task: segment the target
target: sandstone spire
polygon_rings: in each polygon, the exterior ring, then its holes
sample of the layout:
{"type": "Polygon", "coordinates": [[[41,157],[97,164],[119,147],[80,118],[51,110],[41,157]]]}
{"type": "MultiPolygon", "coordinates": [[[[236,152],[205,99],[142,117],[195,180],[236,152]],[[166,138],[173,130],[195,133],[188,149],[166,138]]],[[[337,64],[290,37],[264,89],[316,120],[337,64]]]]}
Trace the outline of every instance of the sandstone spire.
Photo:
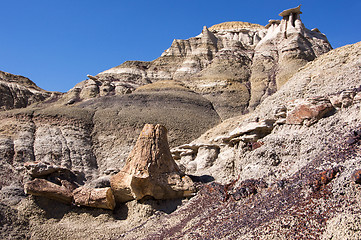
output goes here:
{"type": "Polygon", "coordinates": [[[164,126],[158,125],[146,124],[143,129],[122,170],[111,178],[111,187],[118,202],[123,202],[135,199],[139,200],[146,196],[150,196],[156,199],[164,199],[179,198],[191,195],[195,190],[192,180],[181,172],[171,155],[167,139],[167,131],[164,126]]]}

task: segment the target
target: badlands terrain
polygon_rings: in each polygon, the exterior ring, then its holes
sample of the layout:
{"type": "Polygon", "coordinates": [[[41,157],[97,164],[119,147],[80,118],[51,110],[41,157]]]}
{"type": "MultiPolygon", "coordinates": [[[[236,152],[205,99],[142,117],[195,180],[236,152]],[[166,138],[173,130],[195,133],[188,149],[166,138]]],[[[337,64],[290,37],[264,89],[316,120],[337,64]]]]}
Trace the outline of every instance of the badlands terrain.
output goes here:
{"type": "Polygon", "coordinates": [[[0,239],[360,239],[361,227],[361,42],[336,49],[332,48],[325,35],[316,28],[310,30],[302,23],[300,6],[280,13],[280,20],[270,20],[266,26],[244,22],[227,22],[204,28],[199,35],[186,40],[174,40],[171,46],[152,62],[129,61],[84,80],[65,93],[44,91],[26,77],[0,71],[0,239]]]}

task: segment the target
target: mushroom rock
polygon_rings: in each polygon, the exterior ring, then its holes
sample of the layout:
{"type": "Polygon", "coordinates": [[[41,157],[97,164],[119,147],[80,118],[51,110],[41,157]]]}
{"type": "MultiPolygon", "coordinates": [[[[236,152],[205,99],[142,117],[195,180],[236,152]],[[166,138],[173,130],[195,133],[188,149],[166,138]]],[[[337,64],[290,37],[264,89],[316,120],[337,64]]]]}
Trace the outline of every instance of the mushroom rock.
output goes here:
{"type": "Polygon", "coordinates": [[[194,183],[188,176],[181,172],[179,168],[173,159],[170,151],[167,139],[167,129],[163,126],[159,125],[146,124],[143,129],[122,170],[111,178],[111,188],[117,202],[125,202],[134,199],[139,200],[147,196],[157,199],[166,199],[179,198],[191,196],[195,189],[194,183]]]}
{"type": "Polygon", "coordinates": [[[251,98],[249,102],[249,107],[251,110],[267,97],[275,92],[288,81],[299,68],[303,66],[308,62],[313,60],[324,53],[332,49],[332,48],[325,35],[318,31],[312,31],[306,28],[302,22],[300,16],[301,13],[300,6],[285,10],[279,14],[283,19],[279,21],[275,20],[270,20],[267,26],[267,33],[256,46],[251,68],[252,74],[250,78],[251,88],[251,98]]]}

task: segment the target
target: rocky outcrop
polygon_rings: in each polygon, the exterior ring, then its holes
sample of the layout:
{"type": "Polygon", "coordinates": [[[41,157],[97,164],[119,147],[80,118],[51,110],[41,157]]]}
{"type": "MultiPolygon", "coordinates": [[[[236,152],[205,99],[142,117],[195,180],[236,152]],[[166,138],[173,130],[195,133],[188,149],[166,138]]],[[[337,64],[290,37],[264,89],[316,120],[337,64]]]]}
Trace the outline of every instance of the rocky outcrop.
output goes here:
{"type": "Polygon", "coordinates": [[[138,90],[133,95],[109,96],[92,100],[82,103],[77,106],[71,105],[64,106],[56,104],[44,108],[24,109],[2,112],[0,116],[0,154],[1,170],[0,186],[6,186],[16,179],[21,182],[21,176],[24,172],[24,162],[47,162],[51,165],[83,172],[88,180],[104,174],[110,174],[111,170],[117,172],[122,168],[129,153],[145,123],[149,122],[160,123],[166,126],[169,130],[169,142],[172,147],[186,143],[198,137],[210,127],[214,126],[220,122],[220,118],[208,100],[190,91],[182,85],[173,83],[150,86],[138,90]],[[4,174],[9,172],[13,174],[4,174]]]}
{"type": "Polygon", "coordinates": [[[360,202],[359,167],[361,160],[359,156],[361,140],[360,117],[361,43],[343,47],[319,56],[329,45],[317,29],[305,30],[299,20],[300,8],[294,8],[281,13],[283,20],[272,20],[267,27],[237,22],[221,24],[209,29],[204,28],[202,34],[192,39],[175,41],[172,49],[153,62],[128,62],[107,73],[99,74],[80,84],[52,106],[44,105],[0,113],[0,215],[1,229],[6,232],[5,238],[16,232],[11,226],[19,223],[16,218],[24,218],[29,224],[23,232],[35,239],[57,238],[162,239],[206,238],[221,239],[268,239],[341,238],[346,235],[355,238],[359,237],[360,202]],[[70,189],[73,201],[82,206],[113,208],[110,192],[114,191],[114,200],[121,202],[113,212],[101,209],[77,208],[41,198],[25,197],[22,188],[26,169],[34,177],[39,176],[44,187],[34,193],[47,197],[62,199],[61,190],[70,189]],[[164,127],[153,125],[141,132],[144,122],[161,123],[169,128],[170,146],[178,146],[169,153],[164,127]],[[259,98],[261,102],[253,112],[239,116],[252,100],[256,106],[259,98]],[[311,59],[313,55],[318,57],[296,71],[285,84],[286,75],[311,59]],[[266,75],[254,75],[258,67],[267,74],[267,84],[260,84],[266,75]],[[127,160],[128,153],[140,131],[141,137],[127,160]],[[116,91],[116,84],[128,83],[124,91],[116,91]],[[233,114],[238,116],[221,122],[217,112],[225,119],[233,114]],[[82,183],[72,181],[73,176],[82,178],[82,183]],[[191,142],[208,128],[212,128],[200,137],[191,142]],[[263,45],[264,57],[258,54],[263,45]],[[296,47],[289,50],[283,44],[296,47]],[[266,56],[280,57],[277,61],[266,56]],[[203,184],[207,180],[219,182],[203,184]],[[177,163],[172,162],[171,152],[177,163]],[[3,218],[8,214],[12,219],[3,218]],[[109,190],[109,178],[112,183],[109,190]]]}
{"type": "Polygon", "coordinates": [[[5,72],[0,71],[0,111],[8,110],[18,108],[24,108],[34,103],[40,102],[50,97],[53,94],[44,90],[35,85],[32,81],[25,77],[17,75],[15,75],[5,72]]]}
{"type": "MultiPolygon", "coordinates": [[[[191,238],[195,236],[199,238],[234,239],[290,239],[299,238],[340,239],[344,238],[357,239],[360,232],[360,213],[354,210],[359,208],[360,186],[360,169],[361,159],[359,155],[360,145],[360,101],[356,97],[359,93],[361,71],[360,64],[361,42],[334,50],[314,60],[299,71],[278,91],[263,102],[252,113],[225,121],[207,132],[200,138],[189,144],[178,147],[173,153],[181,158],[177,162],[183,165],[187,171],[199,176],[206,172],[225,185],[210,184],[202,188],[195,198],[172,214],[153,222],[149,221],[139,229],[125,233],[127,238],[191,238]],[[219,136],[229,136],[232,131],[238,127],[258,123],[254,120],[271,119],[276,120],[268,134],[256,141],[260,144],[257,148],[250,148],[242,141],[233,145],[220,141],[213,141],[219,136]],[[297,101],[307,103],[308,110],[315,108],[315,115],[311,114],[315,120],[311,126],[290,124],[285,121],[277,121],[284,119],[293,112],[291,103],[297,101]],[[193,170],[192,162],[198,157],[198,147],[203,146],[217,145],[220,149],[217,157],[211,161],[206,171],[193,170]],[[330,109],[329,114],[323,115],[324,109],[330,109]],[[255,180],[261,179],[258,186],[255,180]],[[325,104],[326,108],[317,106],[325,104]],[[334,97],[339,101],[331,101],[334,97]]],[[[214,154],[209,152],[210,158],[214,154]]]]}
{"type": "Polygon", "coordinates": [[[261,138],[262,138],[269,134],[273,130],[275,121],[274,119],[258,120],[257,118],[257,121],[251,122],[244,125],[236,128],[227,135],[225,136],[219,136],[212,141],[216,142],[226,142],[236,143],[240,141],[242,141],[246,143],[250,142],[254,142],[261,138]]]}
{"type": "Polygon", "coordinates": [[[147,196],[157,199],[167,199],[189,197],[196,190],[191,179],[183,173],[182,173],[173,159],[170,152],[167,139],[167,132],[166,128],[160,125],[156,125],[146,124],[141,132],[136,144],[130,154],[125,165],[120,172],[115,175],[111,178],[111,187],[114,193],[116,201],[121,202],[125,202],[134,199],[140,200],[147,196]]]}
{"type": "MultiPolygon", "coordinates": [[[[358,57],[360,53],[360,42],[328,53],[308,64],[293,77],[276,93],[265,100],[253,113],[225,121],[207,132],[200,138],[191,143],[192,148],[180,146],[172,150],[175,158],[184,171],[189,174],[200,175],[207,174],[212,176],[219,182],[226,183],[239,175],[249,178],[259,178],[270,173],[270,178],[274,179],[274,168],[287,165],[288,161],[292,159],[301,159],[291,164],[303,164],[301,158],[309,158],[309,149],[320,148],[326,143],[310,143],[306,136],[311,139],[315,138],[312,134],[318,135],[319,128],[338,116],[345,113],[344,117],[349,119],[347,124],[355,119],[357,112],[347,116],[346,112],[354,111],[360,102],[357,97],[361,91],[358,79],[361,75],[359,68],[360,64],[358,57]],[[199,157],[203,159],[211,159],[206,169],[197,167],[198,165],[196,161],[199,157]],[[218,151],[199,152],[197,146],[211,146],[218,151]],[[324,69],[322,73],[316,73],[318,69],[324,69]],[[305,143],[300,148],[300,141],[305,143]],[[312,124],[313,128],[309,128],[312,124]]],[[[344,138],[346,143],[351,145],[359,143],[359,136],[356,130],[351,137],[344,138]]],[[[293,167],[286,167],[287,171],[292,171],[293,167]]]]}

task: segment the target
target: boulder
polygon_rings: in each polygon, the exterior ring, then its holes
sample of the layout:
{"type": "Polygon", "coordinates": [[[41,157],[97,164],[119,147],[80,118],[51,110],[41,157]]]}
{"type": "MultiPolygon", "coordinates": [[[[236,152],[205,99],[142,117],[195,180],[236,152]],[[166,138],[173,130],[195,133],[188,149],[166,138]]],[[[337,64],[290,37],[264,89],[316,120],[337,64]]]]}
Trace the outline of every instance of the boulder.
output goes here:
{"type": "Polygon", "coordinates": [[[55,184],[44,179],[34,179],[34,180],[27,182],[24,187],[26,195],[27,194],[29,194],[37,196],[41,196],[68,204],[72,204],[73,195],[71,189],[67,188],[67,187],[62,185],[62,186],[55,184]]]}
{"type": "Polygon", "coordinates": [[[113,210],[115,207],[115,200],[111,188],[96,188],[98,189],[83,187],[79,187],[73,191],[74,199],[74,203],[77,205],[81,206],[85,206],[97,208],[101,208],[113,210]]]}
{"type": "Polygon", "coordinates": [[[45,176],[60,170],[62,169],[61,167],[54,165],[52,165],[46,162],[25,162],[24,165],[31,177],[38,177],[45,176]]]}
{"type": "Polygon", "coordinates": [[[328,98],[321,97],[312,97],[314,98],[298,99],[288,102],[287,107],[287,111],[286,124],[296,124],[309,126],[313,124],[326,115],[326,114],[331,112],[334,108],[328,98]]]}
{"type": "Polygon", "coordinates": [[[124,166],[119,173],[111,177],[111,187],[117,202],[125,202],[134,199],[139,200],[147,196],[157,199],[166,199],[179,198],[191,196],[195,189],[193,181],[181,171],[173,159],[170,151],[167,139],[167,129],[163,126],[159,125],[146,124],[141,133],[124,166]]]}

